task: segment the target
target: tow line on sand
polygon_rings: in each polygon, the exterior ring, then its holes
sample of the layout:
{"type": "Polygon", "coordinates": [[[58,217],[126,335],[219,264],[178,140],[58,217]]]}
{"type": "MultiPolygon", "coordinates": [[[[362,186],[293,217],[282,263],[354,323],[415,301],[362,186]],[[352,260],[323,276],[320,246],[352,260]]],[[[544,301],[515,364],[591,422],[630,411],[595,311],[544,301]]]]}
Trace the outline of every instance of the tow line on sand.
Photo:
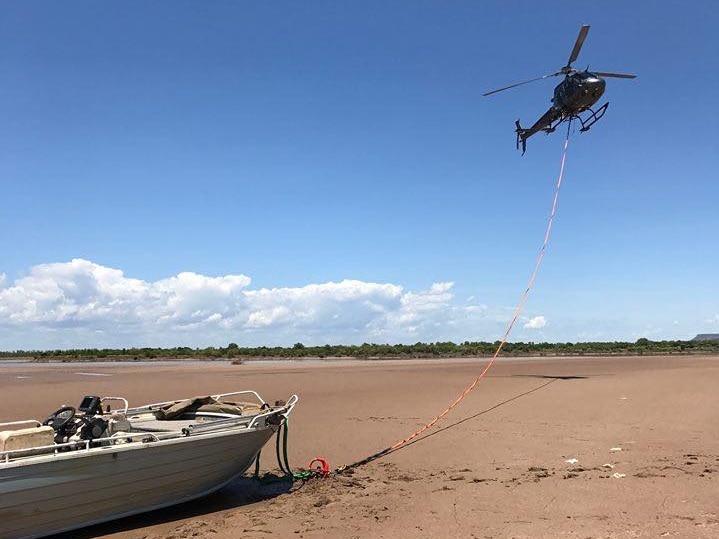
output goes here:
{"type": "Polygon", "coordinates": [[[306,480],[314,477],[324,478],[362,466],[405,446],[430,429],[446,416],[468,396],[489,371],[506,343],[512,330],[523,311],[529,294],[534,285],[548,245],[557,208],[559,194],[564,174],[565,167],[571,130],[571,119],[569,120],[564,143],[559,174],[556,182],[550,214],[547,223],[543,241],[535,262],[534,268],[517,306],[500,342],[490,360],[484,368],[453,402],[430,421],[412,434],[388,447],[361,460],[350,464],[341,466],[332,471],[327,460],[322,457],[317,457],[309,464],[308,469],[293,473],[290,469],[287,457],[287,420],[283,422],[278,430],[276,449],[278,463],[285,477],[273,477],[266,479],[259,477],[259,453],[256,461],[255,476],[261,480],[306,480]],[[283,452],[279,451],[282,438],[283,452]]]}

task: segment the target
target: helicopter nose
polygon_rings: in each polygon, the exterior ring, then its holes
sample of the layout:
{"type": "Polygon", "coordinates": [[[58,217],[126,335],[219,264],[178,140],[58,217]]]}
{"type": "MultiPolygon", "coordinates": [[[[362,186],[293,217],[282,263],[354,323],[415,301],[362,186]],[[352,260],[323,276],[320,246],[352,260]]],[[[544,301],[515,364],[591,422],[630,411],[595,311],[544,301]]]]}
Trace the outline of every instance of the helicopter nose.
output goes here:
{"type": "Polygon", "coordinates": [[[599,77],[594,76],[589,78],[585,79],[585,84],[590,88],[594,90],[603,90],[606,84],[604,80],[599,77]]]}
{"type": "Polygon", "coordinates": [[[606,84],[604,80],[600,78],[595,78],[587,81],[590,94],[597,99],[604,93],[605,88],[606,84]]]}

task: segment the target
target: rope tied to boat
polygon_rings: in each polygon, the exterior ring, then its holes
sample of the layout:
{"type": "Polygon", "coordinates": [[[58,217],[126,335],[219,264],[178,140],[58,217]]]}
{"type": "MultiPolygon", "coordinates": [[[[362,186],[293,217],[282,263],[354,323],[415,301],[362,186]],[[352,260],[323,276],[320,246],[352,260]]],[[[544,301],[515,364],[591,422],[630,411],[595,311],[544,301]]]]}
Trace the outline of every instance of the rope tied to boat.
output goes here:
{"type": "MultiPolygon", "coordinates": [[[[555,186],[550,214],[547,223],[542,245],[538,253],[532,273],[516,307],[513,315],[505,330],[503,336],[490,360],[484,368],[462,392],[459,396],[434,418],[412,434],[388,447],[363,459],[350,464],[341,466],[334,470],[330,468],[328,461],[322,457],[317,457],[308,465],[308,469],[293,473],[289,466],[287,451],[287,438],[288,424],[286,416],[278,428],[276,446],[277,462],[284,475],[278,479],[275,475],[273,480],[282,480],[303,481],[313,478],[326,478],[332,475],[340,474],[369,463],[377,459],[402,448],[430,429],[447,415],[471,393],[490,370],[501,352],[523,311],[530,292],[534,285],[548,245],[558,204],[558,198],[563,179],[571,130],[571,118],[568,123],[562,154],[559,174],[555,186]],[[279,451],[282,437],[282,453],[279,451]]],[[[259,476],[259,453],[258,453],[255,470],[255,478],[267,481],[259,476]]]]}
{"type": "Polygon", "coordinates": [[[331,472],[331,468],[327,459],[323,457],[315,457],[309,464],[307,469],[293,472],[289,464],[288,451],[288,440],[289,422],[286,416],[279,424],[276,436],[276,457],[278,466],[282,473],[280,476],[270,474],[260,475],[260,465],[261,451],[259,451],[255,460],[255,467],[253,477],[262,483],[273,483],[279,481],[291,481],[306,480],[312,478],[325,478],[329,476],[331,472]]]}

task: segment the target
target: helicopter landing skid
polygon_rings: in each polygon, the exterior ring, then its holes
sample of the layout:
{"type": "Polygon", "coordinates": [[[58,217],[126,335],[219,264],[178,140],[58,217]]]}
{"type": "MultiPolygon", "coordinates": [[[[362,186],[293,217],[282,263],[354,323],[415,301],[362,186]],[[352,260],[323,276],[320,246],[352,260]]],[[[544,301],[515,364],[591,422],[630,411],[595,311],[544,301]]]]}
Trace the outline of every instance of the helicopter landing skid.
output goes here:
{"type": "Polygon", "coordinates": [[[587,110],[591,113],[584,119],[578,115],[571,117],[579,120],[582,126],[580,129],[580,132],[585,132],[589,130],[594,124],[602,118],[608,108],[609,102],[607,102],[597,109],[596,111],[590,108],[587,110]]]}

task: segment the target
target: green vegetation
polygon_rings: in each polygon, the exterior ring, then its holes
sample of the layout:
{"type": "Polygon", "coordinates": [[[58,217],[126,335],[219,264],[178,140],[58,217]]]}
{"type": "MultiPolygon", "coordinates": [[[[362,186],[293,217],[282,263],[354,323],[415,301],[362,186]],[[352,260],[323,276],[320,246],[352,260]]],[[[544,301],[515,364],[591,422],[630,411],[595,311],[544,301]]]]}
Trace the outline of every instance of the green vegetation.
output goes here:
{"type": "MultiPolygon", "coordinates": [[[[291,347],[241,347],[232,342],[226,347],[191,348],[187,347],[163,348],[95,349],[51,350],[45,351],[0,351],[0,359],[29,358],[39,361],[141,361],[169,359],[186,359],[209,360],[233,359],[240,360],[258,358],[363,358],[367,359],[390,358],[465,357],[487,357],[493,354],[500,342],[465,342],[459,344],[448,342],[401,344],[376,344],[308,346],[298,342],[291,347]]],[[[500,356],[507,357],[534,356],[558,356],[611,355],[621,356],[638,355],[719,354],[719,341],[650,341],[644,337],[634,342],[534,343],[506,343],[500,356]]]]}

